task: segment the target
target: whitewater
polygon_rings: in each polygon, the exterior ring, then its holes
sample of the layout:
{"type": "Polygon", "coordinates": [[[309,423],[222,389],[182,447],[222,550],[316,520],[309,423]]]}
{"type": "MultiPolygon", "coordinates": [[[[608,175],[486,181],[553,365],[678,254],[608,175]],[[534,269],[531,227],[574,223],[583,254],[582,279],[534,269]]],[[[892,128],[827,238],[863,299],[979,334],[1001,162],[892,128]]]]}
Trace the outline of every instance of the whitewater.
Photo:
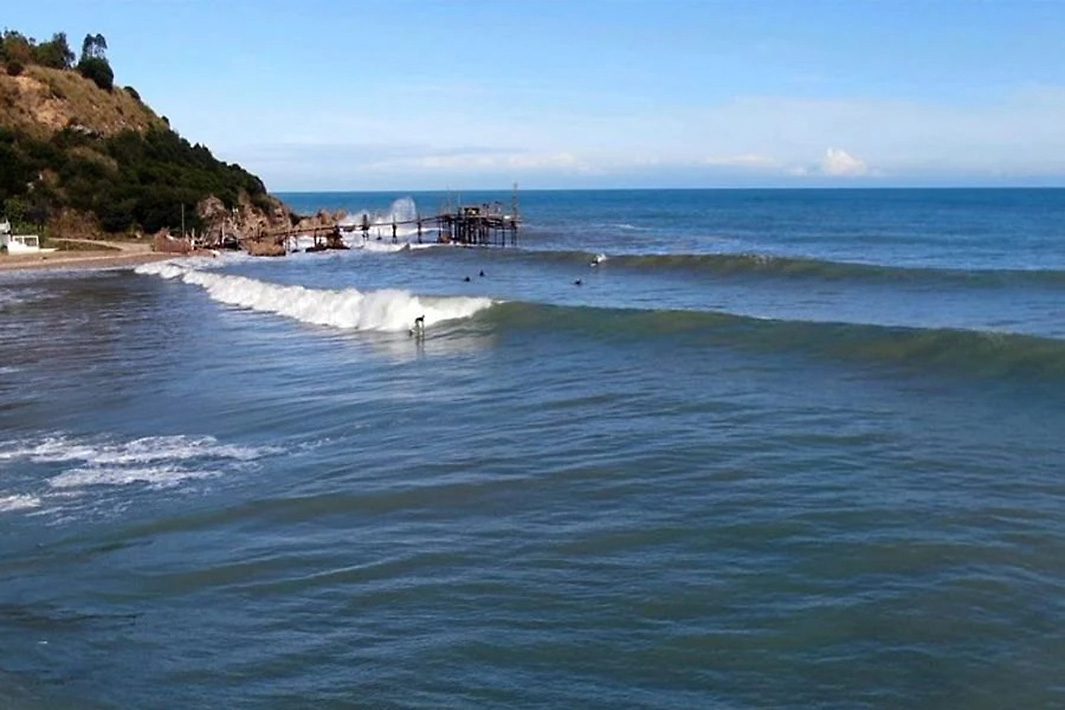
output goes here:
{"type": "Polygon", "coordinates": [[[339,290],[318,290],[295,286],[283,286],[249,278],[184,267],[179,263],[157,262],[138,266],[135,271],[141,274],[154,274],[166,279],[178,279],[185,283],[202,287],[215,301],[244,308],[276,314],[311,324],[344,329],[396,332],[410,329],[416,318],[423,318],[426,326],[468,317],[491,306],[493,302],[488,298],[436,297],[419,297],[398,289],[383,289],[364,293],[354,288],[339,290]]]}

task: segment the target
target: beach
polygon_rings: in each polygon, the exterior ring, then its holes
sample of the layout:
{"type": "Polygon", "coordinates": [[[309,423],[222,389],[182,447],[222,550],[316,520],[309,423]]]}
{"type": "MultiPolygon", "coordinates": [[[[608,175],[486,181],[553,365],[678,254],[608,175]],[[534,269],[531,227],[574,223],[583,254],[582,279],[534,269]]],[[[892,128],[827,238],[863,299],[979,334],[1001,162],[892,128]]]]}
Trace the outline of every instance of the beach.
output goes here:
{"type": "Polygon", "coordinates": [[[59,269],[95,269],[125,267],[131,267],[150,262],[174,258],[176,255],[146,251],[109,251],[64,251],[11,255],[0,255],[0,271],[17,271],[59,269]]]}

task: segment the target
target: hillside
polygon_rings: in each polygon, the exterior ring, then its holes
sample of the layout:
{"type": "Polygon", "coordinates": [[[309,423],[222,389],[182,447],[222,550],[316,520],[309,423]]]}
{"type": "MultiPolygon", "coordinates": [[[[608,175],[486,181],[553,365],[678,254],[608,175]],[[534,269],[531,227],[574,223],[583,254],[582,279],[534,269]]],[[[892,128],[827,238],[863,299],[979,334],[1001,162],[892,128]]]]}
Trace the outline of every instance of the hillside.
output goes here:
{"type": "Polygon", "coordinates": [[[90,80],[71,70],[62,70],[39,66],[27,66],[19,76],[0,75],[0,126],[38,140],[47,140],[58,131],[68,127],[79,126],[100,136],[111,136],[126,130],[144,133],[151,129],[165,130],[170,127],[128,89],[103,90],[90,80]]]}
{"type": "Polygon", "coordinates": [[[281,202],[268,194],[261,180],[240,166],[217,160],[206,146],[190,143],[169,127],[169,123],[141,101],[134,88],[114,86],[112,69],[105,56],[106,42],[101,35],[87,36],[77,65],[62,32],[43,44],[8,30],[0,38],[0,176],[0,215],[18,225],[55,236],[119,235],[140,236],[179,227],[183,216],[187,228],[210,232],[218,230],[223,223],[248,235],[290,221],[290,214],[281,202]]]}

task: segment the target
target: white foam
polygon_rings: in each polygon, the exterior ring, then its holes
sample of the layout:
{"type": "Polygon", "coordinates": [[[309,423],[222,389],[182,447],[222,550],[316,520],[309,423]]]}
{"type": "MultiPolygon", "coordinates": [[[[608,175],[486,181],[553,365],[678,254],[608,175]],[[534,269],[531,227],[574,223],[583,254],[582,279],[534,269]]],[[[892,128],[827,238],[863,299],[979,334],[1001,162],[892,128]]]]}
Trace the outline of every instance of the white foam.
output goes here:
{"type": "Polygon", "coordinates": [[[220,256],[212,257],[184,257],[163,261],[150,262],[136,266],[133,270],[137,274],[156,275],[166,279],[178,278],[187,271],[193,269],[216,269],[240,261],[245,261],[251,257],[242,252],[220,252],[220,256]]]}
{"type": "Polygon", "coordinates": [[[134,483],[145,483],[158,488],[174,486],[186,480],[211,477],[240,468],[257,459],[282,451],[272,447],[252,447],[223,444],[210,436],[153,436],[124,441],[115,441],[107,439],[70,437],[60,434],[37,441],[6,442],[0,445],[0,460],[23,460],[35,463],[76,464],[47,480],[52,489],[68,489],[94,485],[126,485],[134,483]]]}
{"type": "Polygon", "coordinates": [[[288,245],[297,250],[305,250],[316,245],[317,241],[311,234],[308,233],[297,236],[290,240],[288,245]]]}
{"type": "Polygon", "coordinates": [[[22,305],[34,301],[42,300],[53,297],[55,295],[43,289],[29,288],[0,288],[0,309],[10,305],[22,305]]]}
{"type": "Polygon", "coordinates": [[[253,460],[274,450],[220,444],[214,437],[164,436],[145,437],[124,442],[112,442],[56,435],[46,437],[37,443],[15,442],[14,447],[7,450],[0,450],[0,460],[26,459],[38,463],[57,463],[78,461],[94,465],[124,465],[149,463],[163,461],[183,461],[196,458],[206,457],[248,461],[253,460]]]}
{"type": "Polygon", "coordinates": [[[41,504],[41,500],[37,496],[29,495],[0,495],[0,512],[8,512],[38,508],[41,504]]]}
{"type": "Polygon", "coordinates": [[[383,240],[379,241],[373,240],[367,240],[357,247],[369,252],[394,253],[408,249],[412,246],[406,242],[394,244],[390,241],[383,240]]]}
{"type": "Polygon", "coordinates": [[[161,261],[142,264],[134,268],[134,273],[149,275],[155,275],[165,279],[170,279],[177,278],[183,275],[187,269],[181,266],[177,262],[171,261],[161,261]]]}
{"type": "Polygon", "coordinates": [[[221,475],[221,471],[192,469],[174,465],[163,465],[151,467],[86,467],[74,468],[48,480],[50,487],[61,489],[82,488],[90,486],[123,486],[137,483],[146,484],[154,488],[166,488],[176,486],[187,480],[208,478],[221,475]]]}
{"type": "Polygon", "coordinates": [[[216,301],[257,311],[273,313],[308,323],[350,330],[364,330],[388,332],[407,331],[416,318],[423,316],[427,326],[444,321],[467,318],[492,305],[491,299],[468,297],[417,297],[407,291],[388,289],[363,293],[357,289],[333,290],[310,289],[300,286],[285,286],[245,277],[182,268],[179,264],[157,264],[138,273],[159,275],[163,278],[180,278],[186,283],[201,286],[216,301]]]}
{"type": "MultiPolygon", "coordinates": [[[[350,229],[344,241],[353,248],[361,248],[372,243],[391,245],[393,236],[400,244],[412,243],[418,237],[419,231],[417,223],[419,212],[415,202],[410,196],[396,199],[386,211],[362,210],[349,214],[339,222],[340,226],[350,229]],[[368,229],[363,232],[364,224],[368,229]]],[[[439,230],[429,223],[422,223],[421,238],[435,241],[435,236],[439,230]]]]}

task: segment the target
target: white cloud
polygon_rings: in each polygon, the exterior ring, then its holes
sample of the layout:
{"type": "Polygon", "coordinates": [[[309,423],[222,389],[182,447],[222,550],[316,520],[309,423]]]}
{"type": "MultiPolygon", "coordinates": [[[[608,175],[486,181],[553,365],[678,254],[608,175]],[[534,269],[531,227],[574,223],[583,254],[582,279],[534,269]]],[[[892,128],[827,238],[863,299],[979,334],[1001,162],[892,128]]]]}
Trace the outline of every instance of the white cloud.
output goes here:
{"type": "Polygon", "coordinates": [[[401,113],[397,118],[344,109],[335,124],[313,117],[287,121],[307,132],[308,140],[279,147],[276,134],[264,146],[230,145],[221,137],[195,136],[221,146],[217,154],[260,173],[272,188],[338,189],[457,184],[489,185],[517,180],[540,185],[772,184],[835,184],[875,178],[878,184],[985,183],[1029,179],[1055,184],[1065,181],[1065,87],[1038,86],[999,92],[963,106],[932,101],[890,100],[865,97],[803,98],[776,96],[739,96],[704,105],[633,106],[631,111],[587,107],[583,112],[514,104],[514,112],[482,111],[465,115],[455,105],[442,111],[401,113]],[[360,144],[346,144],[340,136],[359,136],[360,144]]]}
{"type": "Polygon", "coordinates": [[[749,153],[747,154],[728,156],[711,156],[703,159],[702,163],[709,166],[720,167],[762,168],[761,169],[780,167],[779,161],[769,157],[758,154],[749,153]]]}
{"type": "Polygon", "coordinates": [[[573,154],[568,152],[563,152],[555,154],[542,155],[536,154],[515,154],[508,157],[506,163],[509,167],[520,168],[563,168],[581,170],[586,170],[587,166],[573,154]]]}
{"type": "Polygon", "coordinates": [[[855,177],[869,175],[871,171],[865,161],[850,154],[844,150],[830,147],[826,151],[820,163],[820,174],[836,177],[855,177]]]}
{"type": "Polygon", "coordinates": [[[769,176],[783,176],[800,177],[809,176],[843,178],[880,175],[878,171],[871,168],[866,161],[842,149],[829,147],[817,164],[806,164],[790,163],[759,153],[750,153],[727,156],[713,156],[705,158],[699,162],[703,165],[718,168],[736,168],[769,176]]]}
{"type": "Polygon", "coordinates": [[[412,166],[429,170],[496,170],[500,171],[553,170],[564,172],[590,172],[593,168],[571,152],[547,153],[521,152],[503,153],[474,152],[470,153],[446,153],[430,154],[410,159],[380,161],[367,167],[392,167],[412,166]]]}

